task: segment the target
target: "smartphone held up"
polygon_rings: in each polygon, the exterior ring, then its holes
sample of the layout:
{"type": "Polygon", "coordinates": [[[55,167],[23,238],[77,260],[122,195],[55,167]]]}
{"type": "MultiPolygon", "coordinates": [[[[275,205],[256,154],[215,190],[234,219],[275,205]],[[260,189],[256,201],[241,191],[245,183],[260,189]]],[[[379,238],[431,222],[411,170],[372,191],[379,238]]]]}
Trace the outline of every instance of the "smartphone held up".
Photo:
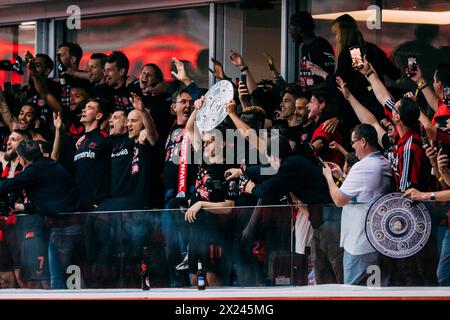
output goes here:
{"type": "Polygon", "coordinates": [[[361,49],[359,46],[354,46],[349,48],[352,61],[352,67],[356,69],[360,69],[364,66],[362,54],[361,49]]]}
{"type": "Polygon", "coordinates": [[[414,77],[417,73],[417,60],[415,56],[408,56],[408,65],[406,71],[406,73],[408,77],[414,77]]]}

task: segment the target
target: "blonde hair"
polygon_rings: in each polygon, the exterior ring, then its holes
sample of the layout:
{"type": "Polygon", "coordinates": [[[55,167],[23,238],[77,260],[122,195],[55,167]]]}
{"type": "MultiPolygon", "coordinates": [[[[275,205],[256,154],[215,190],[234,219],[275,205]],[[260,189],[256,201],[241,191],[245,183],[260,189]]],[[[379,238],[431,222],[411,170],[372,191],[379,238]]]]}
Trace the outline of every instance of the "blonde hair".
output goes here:
{"type": "MultiPolygon", "coordinates": [[[[353,44],[356,44],[360,46],[362,50],[365,48],[364,39],[360,31],[354,18],[347,14],[344,14],[333,21],[332,28],[337,27],[337,32],[339,32],[339,39],[336,43],[336,61],[338,61],[339,56],[343,49],[353,44]]],[[[336,65],[337,68],[337,62],[336,65]]]]}
{"type": "Polygon", "coordinates": [[[248,114],[263,114],[265,117],[265,113],[266,114],[264,109],[258,106],[245,106],[243,109],[243,113],[248,114]]]}

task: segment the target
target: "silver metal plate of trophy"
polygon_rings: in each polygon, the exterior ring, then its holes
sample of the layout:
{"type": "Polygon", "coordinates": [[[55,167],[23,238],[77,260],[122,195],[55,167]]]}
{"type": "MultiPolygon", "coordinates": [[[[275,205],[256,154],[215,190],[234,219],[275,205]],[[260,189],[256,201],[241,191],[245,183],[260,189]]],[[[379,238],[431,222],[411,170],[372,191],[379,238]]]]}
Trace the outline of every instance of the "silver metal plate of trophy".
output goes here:
{"type": "Polygon", "coordinates": [[[366,221],[366,234],[371,245],[379,252],[384,255],[394,258],[404,258],[412,256],[421,250],[425,245],[430,237],[431,229],[431,218],[427,208],[423,202],[413,201],[411,199],[402,197],[403,193],[390,193],[379,198],[372,204],[367,214],[366,221]]]}
{"type": "Polygon", "coordinates": [[[226,80],[222,80],[212,86],[208,91],[205,96],[205,101],[203,106],[198,112],[196,116],[196,123],[198,128],[203,131],[209,131],[217,127],[226,118],[227,114],[226,109],[226,105],[229,101],[233,99],[234,91],[233,86],[230,82],[226,80]]]}

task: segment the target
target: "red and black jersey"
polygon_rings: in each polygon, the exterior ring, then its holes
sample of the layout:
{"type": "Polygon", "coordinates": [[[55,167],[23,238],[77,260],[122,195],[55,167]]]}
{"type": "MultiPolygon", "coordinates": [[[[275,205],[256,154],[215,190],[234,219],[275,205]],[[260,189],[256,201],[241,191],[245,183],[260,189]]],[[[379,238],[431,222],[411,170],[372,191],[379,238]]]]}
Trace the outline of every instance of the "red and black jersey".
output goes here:
{"type": "Polygon", "coordinates": [[[439,100],[437,109],[432,119],[432,124],[435,125],[436,125],[436,118],[442,116],[450,116],[450,110],[444,102],[443,100],[439,100]]]}
{"type": "Polygon", "coordinates": [[[430,166],[427,158],[422,148],[422,142],[420,136],[415,132],[409,129],[403,137],[398,140],[393,149],[393,155],[391,163],[394,173],[397,189],[402,192],[413,187],[423,191],[428,190],[429,186],[430,166]]]}
{"type": "MultiPolygon", "coordinates": [[[[20,198],[24,196],[24,194],[20,192],[14,192],[9,194],[8,193],[9,202],[11,203],[15,202],[20,198]]],[[[8,179],[10,174],[11,166],[11,162],[8,162],[6,166],[2,172],[1,177],[3,179],[8,179]]],[[[7,224],[14,224],[16,223],[16,219],[15,215],[11,212],[10,211],[10,215],[6,217],[4,217],[7,224]]],[[[14,171],[13,178],[23,170],[22,164],[18,163],[14,171]]]]}
{"type": "Polygon", "coordinates": [[[129,111],[133,110],[133,106],[129,100],[130,92],[128,88],[124,85],[116,89],[105,84],[102,84],[95,87],[95,92],[94,96],[99,97],[110,102],[113,112],[117,110],[122,110],[129,111]]]}
{"type": "Polygon", "coordinates": [[[237,182],[232,180],[225,180],[225,171],[233,167],[233,166],[222,164],[202,164],[198,170],[195,185],[195,193],[193,196],[193,203],[200,201],[217,202],[222,202],[226,200],[232,200],[236,201],[239,194],[239,186],[237,182]]]}
{"type": "MultiPolygon", "coordinates": [[[[1,178],[8,178],[10,174],[11,166],[11,162],[8,162],[8,163],[4,169],[1,175],[1,178]]],[[[22,164],[18,163],[15,169],[13,177],[14,176],[15,176],[23,170],[22,164]]]]}
{"type": "MultiPolygon", "coordinates": [[[[394,172],[394,176],[396,184],[398,190],[402,192],[410,188],[416,188],[421,191],[427,191],[430,187],[430,174],[431,170],[429,162],[422,148],[422,141],[419,134],[412,130],[408,130],[395,144],[393,150],[392,157],[390,160],[391,166],[394,172]]],[[[391,99],[386,101],[385,106],[385,112],[392,120],[392,111],[394,108],[395,102],[391,99]]]]}
{"type": "Polygon", "coordinates": [[[338,129],[333,133],[329,133],[324,130],[324,123],[321,123],[315,130],[311,139],[311,144],[318,140],[322,140],[323,148],[319,152],[315,153],[315,156],[320,156],[324,161],[331,162],[335,163],[341,166],[343,165],[343,161],[344,159],[342,155],[339,151],[329,148],[329,142],[335,141],[340,144],[342,144],[342,137],[338,129]]]}

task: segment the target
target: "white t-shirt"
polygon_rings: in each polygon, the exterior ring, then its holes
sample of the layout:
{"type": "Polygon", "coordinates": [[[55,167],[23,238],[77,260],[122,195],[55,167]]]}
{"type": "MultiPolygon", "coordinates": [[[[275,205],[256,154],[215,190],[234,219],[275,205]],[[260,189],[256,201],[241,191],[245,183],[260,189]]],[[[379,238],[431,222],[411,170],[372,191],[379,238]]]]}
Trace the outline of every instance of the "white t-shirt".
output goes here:
{"type": "Polygon", "coordinates": [[[370,245],[365,232],[365,222],[368,210],[371,204],[379,197],[391,191],[392,172],[389,162],[378,152],[373,152],[355,164],[351,169],[347,177],[341,187],[340,192],[346,197],[352,200],[343,207],[341,222],[341,233],[340,246],[353,255],[361,255],[377,251],[370,245]]]}

